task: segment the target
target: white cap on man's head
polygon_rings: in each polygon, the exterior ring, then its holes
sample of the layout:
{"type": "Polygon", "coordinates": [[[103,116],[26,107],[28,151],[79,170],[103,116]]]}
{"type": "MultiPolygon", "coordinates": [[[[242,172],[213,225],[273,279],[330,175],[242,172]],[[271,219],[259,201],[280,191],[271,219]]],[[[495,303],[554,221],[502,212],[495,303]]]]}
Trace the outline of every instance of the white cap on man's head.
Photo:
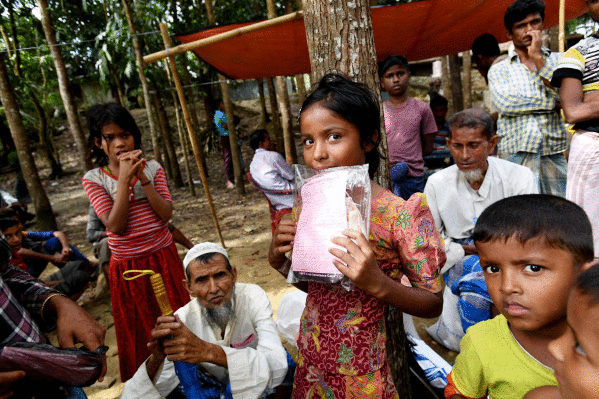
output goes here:
{"type": "Polygon", "coordinates": [[[196,245],[189,250],[184,259],[183,262],[186,271],[190,262],[202,255],[210,253],[219,253],[223,255],[228,261],[228,254],[226,250],[222,246],[215,243],[209,242],[204,242],[196,245]]]}

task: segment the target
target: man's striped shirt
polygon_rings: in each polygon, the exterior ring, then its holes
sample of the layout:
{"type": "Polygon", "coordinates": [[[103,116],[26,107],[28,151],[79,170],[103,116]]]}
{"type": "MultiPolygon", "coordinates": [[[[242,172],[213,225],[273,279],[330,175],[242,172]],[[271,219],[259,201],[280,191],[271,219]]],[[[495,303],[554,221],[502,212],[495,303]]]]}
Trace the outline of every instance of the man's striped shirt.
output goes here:
{"type": "Polygon", "coordinates": [[[556,103],[559,99],[557,91],[546,86],[541,78],[550,79],[561,54],[557,53],[552,53],[545,49],[543,51],[546,63],[542,69],[536,72],[531,72],[520,60],[512,45],[509,50],[507,59],[492,66],[489,72],[489,88],[495,105],[499,113],[498,127],[499,149],[499,154],[513,154],[519,152],[537,153],[541,155],[550,155],[567,151],[567,141],[566,130],[559,111],[556,107],[556,103]]]}

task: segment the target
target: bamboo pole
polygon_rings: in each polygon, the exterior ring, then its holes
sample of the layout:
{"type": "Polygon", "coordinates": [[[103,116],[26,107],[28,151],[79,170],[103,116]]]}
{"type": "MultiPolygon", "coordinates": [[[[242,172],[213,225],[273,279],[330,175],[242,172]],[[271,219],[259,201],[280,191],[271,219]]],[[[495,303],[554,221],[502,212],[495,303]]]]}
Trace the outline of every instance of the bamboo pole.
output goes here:
{"type": "Polygon", "coordinates": [[[565,0],[560,0],[559,13],[559,52],[564,52],[565,50],[565,0]]]}
{"type": "MultiPolygon", "coordinates": [[[[225,247],[224,240],[221,231],[210,192],[206,175],[201,161],[198,141],[193,129],[191,118],[179,74],[176,65],[175,55],[169,52],[168,60],[176,87],[185,122],[188,132],[204,189],[220,241],[223,247],[225,247]]],[[[166,25],[164,23],[160,23],[160,28],[167,54],[171,47],[171,42],[166,25]]]]}
{"type": "Polygon", "coordinates": [[[168,49],[144,56],[143,58],[146,63],[154,62],[166,58],[171,55],[174,56],[204,46],[209,45],[235,37],[243,35],[253,31],[259,30],[304,17],[303,16],[303,11],[298,11],[291,14],[261,22],[219,34],[192,42],[176,46],[168,49]]]}

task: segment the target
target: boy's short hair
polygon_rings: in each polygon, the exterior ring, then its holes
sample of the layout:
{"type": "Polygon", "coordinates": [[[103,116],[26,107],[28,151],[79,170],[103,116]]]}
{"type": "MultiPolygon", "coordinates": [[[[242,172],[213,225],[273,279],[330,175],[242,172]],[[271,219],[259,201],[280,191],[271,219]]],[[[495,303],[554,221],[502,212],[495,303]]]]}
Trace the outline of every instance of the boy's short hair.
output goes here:
{"type": "Polygon", "coordinates": [[[251,148],[255,150],[259,148],[261,141],[262,143],[265,139],[266,135],[268,135],[268,131],[264,129],[259,129],[252,132],[249,137],[249,144],[251,148]]]}
{"type": "Polygon", "coordinates": [[[598,263],[581,273],[578,278],[576,284],[576,288],[589,297],[589,300],[592,305],[599,305],[599,263],[598,263]]]}
{"type": "Polygon", "coordinates": [[[11,218],[0,218],[0,231],[4,231],[3,232],[10,228],[15,226],[18,225],[19,222],[11,218]]]}
{"type": "Polygon", "coordinates": [[[457,128],[463,128],[463,127],[475,129],[481,128],[484,136],[489,140],[492,138],[495,133],[495,123],[491,116],[487,111],[481,109],[471,108],[459,112],[453,115],[447,122],[451,128],[448,134],[448,138],[451,139],[451,131],[457,128]]]}
{"type": "Polygon", "coordinates": [[[472,54],[475,56],[492,57],[500,55],[500,50],[499,45],[497,39],[493,35],[488,33],[484,33],[475,39],[472,45],[472,54]]]}
{"type": "Polygon", "coordinates": [[[16,215],[17,219],[19,216],[17,212],[17,211],[10,207],[2,207],[4,208],[0,208],[0,219],[5,218],[14,218],[16,215]]]}
{"type": "Polygon", "coordinates": [[[431,100],[430,101],[430,108],[435,108],[433,107],[441,106],[448,107],[448,100],[444,97],[443,96],[438,94],[438,95],[433,96],[431,100]]]}
{"type": "Polygon", "coordinates": [[[540,0],[515,0],[508,8],[504,17],[504,24],[507,30],[511,33],[512,31],[513,25],[525,19],[528,15],[538,13],[539,13],[543,21],[545,17],[545,3],[540,0]]]}
{"type": "Polygon", "coordinates": [[[574,203],[563,198],[545,194],[530,194],[509,197],[496,202],[485,209],[477,220],[472,237],[475,242],[486,242],[496,240],[507,240],[512,237],[523,244],[532,239],[541,238],[550,246],[570,252],[578,266],[594,259],[592,228],[589,220],[584,210],[574,203]]]}
{"type": "Polygon", "coordinates": [[[378,65],[379,78],[382,78],[385,72],[391,67],[397,65],[400,67],[405,68],[409,73],[410,71],[409,64],[406,58],[402,56],[396,55],[391,55],[381,62],[378,65]]]}

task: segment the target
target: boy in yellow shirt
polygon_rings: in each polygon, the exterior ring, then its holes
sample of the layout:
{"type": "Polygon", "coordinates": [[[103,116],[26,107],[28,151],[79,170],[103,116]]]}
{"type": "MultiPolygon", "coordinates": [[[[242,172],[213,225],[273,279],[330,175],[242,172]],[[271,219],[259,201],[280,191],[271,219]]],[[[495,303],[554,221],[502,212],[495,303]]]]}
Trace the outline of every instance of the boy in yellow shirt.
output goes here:
{"type": "Polygon", "coordinates": [[[548,348],[548,343],[568,333],[566,314],[568,296],[584,264],[594,259],[591,224],[584,211],[577,205],[560,197],[534,194],[506,198],[491,205],[479,217],[473,235],[491,299],[502,314],[493,319],[479,323],[469,328],[460,345],[461,351],[448,378],[445,397],[450,399],[471,398],[521,398],[528,392],[540,386],[554,386],[558,384],[554,374],[556,359],[548,348]]]}

